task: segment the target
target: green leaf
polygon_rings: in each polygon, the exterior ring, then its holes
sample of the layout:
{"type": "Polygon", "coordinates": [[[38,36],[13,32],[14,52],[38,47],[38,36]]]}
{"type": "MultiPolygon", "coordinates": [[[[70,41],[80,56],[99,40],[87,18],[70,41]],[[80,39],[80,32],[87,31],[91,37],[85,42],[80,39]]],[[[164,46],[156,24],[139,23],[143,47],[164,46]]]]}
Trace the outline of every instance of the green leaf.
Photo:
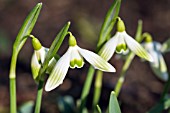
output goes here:
{"type": "Polygon", "coordinates": [[[70,96],[63,96],[65,97],[60,97],[57,99],[57,103],[60,113],[75,113],[76,109],[75,111],[75,106],[73,98],[70,96]]]}
{"type": "Polygon", "coordinates": [[[102,45],[108,38],[108,36],[110,36],[111,31],[113,28],[116,21],[116,19],[118,16],[120,8],[121,0],[114,0],[114,1],[107,13],[103,24],[100,32],[99,40],[97,46],[98,50],[102,45]]]}
{"type": "Polygon", "coordinates": [[[136,41],[141,42],[143,40],[142,37],[143,39],[142,34],[142,24],[143,24],[142,20],[138,20],[138,24],[136,33],[135,38],[136,41]]]}
{"type": "Polygon", "coordinates": [[[121,113],[121,112],[117,98],[114,91],[112,91],[110,96],[109,107],[109,113],[121,113]]]}
{"type": "Polygon", "coordinates": [[[96,106],[97,108],[98,113],[102,113],[101,109],[99,105],[96,106]]]}
{"type": "Polygon", "coordinates": [[[26,41],[27,38],[26,37],[32,32],[32,28],[33,29],[39,15],[40,11],[42,7],[42,3],[38,3],[34,8],[29,14],[25,20],[17,36],[13,46],[13,51],[17,53],[15,54],[19,53],[19,52],[26,41]]]}
{"type": "Polygon", "coordinates": [[[163,110],[168,110],[166,109],[170,108],[170,99],[168,99],[170,98],[166,99],[161,102],[157,103],[154,107],[150,109],[147,113],[162,113],[163,110]]]}
{"type": "Polygon", "coordinates": [[[42,65],[42,68],[40,70],[39,75],[41,75],[45,73],[46,69],[48,66],[49,61],[54,57],[61,45],[66,35],[67,35],[70,24],[70,22],[67,22],[67,23],[60,31],[53,42],[48,52],[44,62],[42,65]]]}
{"type": "Polygon", "coordinates": [[[18,113],[32,113],[34,105],[34,102],[33,101],[29,101],[25,103],[24,103],[19,109],[18,113]]]}
{"type": "Polygon", "coordinates": [[[170,37],[168,40],[163,43],[161,50],[163,53],[168,52],[170,52],[170,37]]]}

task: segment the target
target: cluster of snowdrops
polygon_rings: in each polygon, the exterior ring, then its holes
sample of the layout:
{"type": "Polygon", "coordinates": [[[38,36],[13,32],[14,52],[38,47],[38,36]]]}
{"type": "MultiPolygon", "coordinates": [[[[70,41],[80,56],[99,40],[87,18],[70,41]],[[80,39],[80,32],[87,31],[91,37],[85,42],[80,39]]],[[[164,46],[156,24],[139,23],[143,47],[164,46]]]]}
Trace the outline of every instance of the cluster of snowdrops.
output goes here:
{"type": "MultiPolygon", "coordinates": [[[[78,44],[73,34],[69,29],[71,23],[69,22],[62,28],[49,48],[44,47],[38,39],[38,38],[31,34],[31,32],[35,24],[41,9],[42,3],[37,4],[33,10],[29,14],[19,32],[13,47],[13,52],[11,61],[10,76],[10,109],[11,113],[16,113],[17,109],[16,102],[16,79],[15,81],[16,75],[16,63],[19,52],[26,41],[29,37],[32,41],[32,44],[34,51],[32,58],[31,63],[32,74],[35,81],[38,85],[37,97],[35,105],[35,113],[39,113],[40,112],[44,82],[45,84],[45,91],[49,91],[53,90],[63,83],[68,71],[69,67],[73,69],[78,68],[82,68],[87,61],[91,66],[87,75],[87,79],[84,86],[82,93],[81,98],[79,105],[79,111],[80,113],[84,111],[86,101],[90,88],[95,69],[97,68],[99,76],[105,72],[116,72],[116,69],[108,62],[112,57],[115,53],[125,55],[123,56],[128,56],[117,83],[115,89],[111,94],[109,106],[109,113],[120,113],[120,109],[117,100],[116,96],[118,96],[125,78],[124,74],[127,70],[131,62],[135,55],[145,60],[150,62],[151,68],[155,74],[162,80],[167,81],[168,77],[167,67],[162,54],[169,51],[169,40],[162,45],[158,42],[153,41],[151,35],[148,33],[142,33],[141,27],[141,23],[139,24],[136,37],[134,38],[126,33],[126,28],[124,22],[118,15],[121,1],[119,0],[115,0],[115,1],[110,8],[106,16],[105,20],[101,29],[99,41],[97,45],[97,52],[93,52],[86,49],[81,48],[78,44]],[[66,36],[69,36],[68,43],[68,48],[66,52],[62,55],[58,55],[57,52],[60,48],[60,47],[66,36]],[[111,32],[115,26],[116,30],[115,35],[111,35],[111,32]],[[49,75],[45,83],[46,74],[50,74],[49,75]],[[139,42],[143,42],[142,44],[139,42]]],[[[100,97],[100,93],[94,102],[94,106],[97,106],[97,112],[101,113],[101,108],[97,105],[100,97]]],[[[97,82],[101,84],[101,77],[97,79],[97,82]]]]}

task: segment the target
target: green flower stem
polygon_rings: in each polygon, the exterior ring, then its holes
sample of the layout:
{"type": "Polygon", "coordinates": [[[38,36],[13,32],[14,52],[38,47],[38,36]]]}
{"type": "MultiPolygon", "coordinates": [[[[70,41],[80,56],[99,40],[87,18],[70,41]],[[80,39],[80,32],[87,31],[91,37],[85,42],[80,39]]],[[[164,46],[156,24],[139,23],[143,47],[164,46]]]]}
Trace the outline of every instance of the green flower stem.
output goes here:
{"type": "MultiPolygon", "coordinates": [[[[125,62],[125,64],[124,64],[121,72],[117,83],[115,87],[115,95],[118,97],[119,94],[123,84],[125,78],[125,74],[131,63],[135,55],[135,54],[131,52],[128,56],[125,62]]],[[[140,20],[139,19],[138,24],[136,35],[135,37],[136,41],[140,42],[138,43],[142,42],[143,39],[147,37],[143,36],[141,36],[142,32],[142,21],[140,20]]]]}
{"type": "Polygon", "coordinates": [[[124,65],[123,64],[122,72],[121,70],[120,76],[117,83],[115,87],[115,95],[118,97],[119,94],[123,84],[125,76],[125,74],[131,63],[135,55],[135,54],[131,52],[128,56],[124,65]]]}
{"type": "Polygon", "coordinates": [[[103,72],[99,70],[97,70],[97,72],[95,82],[94,89],[93,102],[93,110],[94,112],[98,109],[96,109],[96,105],[98,104],[100,98],[102,86],[103,72]]]}
{"type": "Polygon", "coordinates": [[[82,113],[83,111],[83,109],[86,103],[87,97],[89,93],[93,78],[95,71],[95,70],[91,65],[88,71],[87,78],[86,78],[84,86],[82,91],[81,98],[81,103],[79,109],[79,113],[82,113]]]}
{"type": "Polygon", "coordinates": [[[160,101],[164,101],[165,97],[168,92],[170,88],[170,75],[168,79],[168,80],[165,85],[163,91],[163,93],[162,93],[160,101]]]}
{"type": "Polygon", "coordinates": [[[14,51],[13,52],[11,61],[10,70],[9,76],[10,82],[10,113],[17,113],[17,109],[16,98],[16,66],[17,58],[18,54],[14,51]]]}
{"type": "Polygon", "coordinates": [[[35,109],[34,113],[40,113],[41,105],[42,99],[43,89],[44,81],[40,80],[38,86],[37,98],[36,99],[35,109]]]}
{"type": "MultiPolygon", "coordinates": [[[[122,0],[115,0],[109,9],[107,13],[103,24],[100,32],[99,40],[97,44],[97,51],[99,51],[102,45],[108,38],[109,37],[113,27],[114,27],[114,25],[116,21],[117,15],[118,17],[121,1],[122,0]]],[[[90,88],[92,83],[92,80],[94,75],[95,69],[91,66],[89,69],[85,83],[82,91],[81,98],[81,102],[79,110],[79,113],[82,113],[82,111],[85,105],[87,97],[89,93],[90,88]]]]}
{"type": "Polygon", "coordinates": [[[17,113],[17,109],[16,100],[16,79],[14,78],[10,78],[10,113],[17,113]]]}
{"type": "Polygon", "coordinates": [[[13,51],[11,61],[9,76],[10,86],[10,113],[17,113],[16,94],[16,65],[18,54],[22,48],[27,39],[25,36],[29,35],[34,27],[34,26],[36,22],[42,6],[42,3],[38,3],[29,14],[22,25],[22,26],[19,32],[13,45],[13,51]]]}

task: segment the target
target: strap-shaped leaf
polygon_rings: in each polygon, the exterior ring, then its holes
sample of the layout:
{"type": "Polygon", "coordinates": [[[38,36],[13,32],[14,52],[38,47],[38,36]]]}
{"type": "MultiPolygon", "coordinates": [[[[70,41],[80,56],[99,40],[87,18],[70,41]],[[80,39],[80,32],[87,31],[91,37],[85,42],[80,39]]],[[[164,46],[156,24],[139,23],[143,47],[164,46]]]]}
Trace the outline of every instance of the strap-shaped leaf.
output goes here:
{"type": "Polygon", "coordinates": [[[18,113],[32,113],[34,106],[34,102],[33,101],[29,101],[27,102],[26,102],[22,105],[19,107],[18,113]]]}
{"type": "Polygon", "coordinates": [[[40,11],[42,7],[42,3],[38,3],[34,8],[29,14],[25,20],[17,36],[13,46],[13,51],[17,53],[15,54],[19,53],[19,52],[26,41],[27,38],[26,37],[32,32],[32,28],[33,29],[39,15],[40,11]]]}
{"type": "Polygon", "coordinates": [[[163,53],[168,52],[170,51],[170,37],[168,40],[163,43],[161,50],[163,53]]]}
{"type": "Polygon", "coordinates": [[[40,70],[39,75],[43,75],[41,74],[45,73],[45,71],[47,67],[50,60],[54,57],[61,45],[66,35],[67,35],[70,24],[70,22],[67,22],[67,23],[60,31],[53,42],[48,52],[44,62],[41,69],[40,70]]]}
{"type": "Polygon", "coordinates": [[[96,106],[98,113],[102,113],[101,109],[99,105],[96,106]]]}
{"type": "Polygon", "coordinates": [[[117,98],[114,91],[112,91],[110,96],[109,107],[109,113],[121,113],[121,112],[117,98]]]}
{"type": "Polygon", "coordinates": [[[110,36],[111,31],[113,28],[116,21],[116,19],[118,16],[120,8],[121,0],[114,0],[114,1],[107,13],[103,24],[101,29],[98,43],[97,47],[100,48],[101,45],[107,40],[108,36],[110,36]]]}
{"type": "Polygon", "coordinates": [[[163,111],[169,109],[170,107],[170,99],[168,98],[166,99],[165,99],[161,102],[157,103],[154,107],[150,109],[147,113],[163,113],[163,111]]]}

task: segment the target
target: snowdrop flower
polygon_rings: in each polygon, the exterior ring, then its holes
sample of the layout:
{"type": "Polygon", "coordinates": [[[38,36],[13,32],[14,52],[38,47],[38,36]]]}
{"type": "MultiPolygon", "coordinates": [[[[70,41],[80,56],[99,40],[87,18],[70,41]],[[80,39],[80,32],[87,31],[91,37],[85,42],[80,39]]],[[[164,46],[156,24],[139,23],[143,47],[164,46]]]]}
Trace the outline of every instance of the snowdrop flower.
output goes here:
{"type": "MultiPolygon", "coordinates": [[[[31,61],[31,68],[34,80],[35,80],[37,83],[39,79],[38,74],[42,64],[43,64],[44,61],[46,56],[49,49],[42,46],[38,39],[31,35],[30,37],[32,38],[32,46],[33,44],[34,51],[31,61]]],[[[56,62],[55,58],[52,58],[49,63],[46,73],[50,73],[51,70],[54,66],[56,62]]]]}
{"type": "Polygon", "coordinates": [[[167,67],[164,59],[162,55],[161,50],[162,46],[159,42],[153,41],[152,40],[151,36],[147,36],[146,39],[146,41],[143,45],[146,50],[151,54],[154,60],[152,61],[154,62],[150,62],[150,64],[151,68],[157,77],[164,81],[167,81],[168,79],[167,67]]]}
{"type": "Polygon", "coordinates": [[[101,49],[99,52],[99,55],[107,61],[112,57],[116,49],[117,54],[118,53],[126,53],[128,50],[128,48],[138,56],[152,62],[153,60],[153,59],[147,52],[139,43],[126,33],[125,28],[124,22],[119,18],[118,17],[117,27],[117,31],[115,35],[107,42],[106,43],[101,49]]]}
{"type": "Polygon", "coordinates": [[[69,32],[70,35],[69,40],[69,47],[65,54],[59,59],[52,71],[49,77],[45,86],[45,90],[48,91],[50,91],[54,89],[60,85],[61,84],[62,84],[65,77],[68,71],[69,67],[72,68],[79,68],[83,67],[84,63],[83,57],[86,61],[87,61],[95,68],[103,71],[110,72],[114,72],[116,71],[114,67],[98,55],[88,50],[80,48],[77,44],[75,37],[69,32]]]}

